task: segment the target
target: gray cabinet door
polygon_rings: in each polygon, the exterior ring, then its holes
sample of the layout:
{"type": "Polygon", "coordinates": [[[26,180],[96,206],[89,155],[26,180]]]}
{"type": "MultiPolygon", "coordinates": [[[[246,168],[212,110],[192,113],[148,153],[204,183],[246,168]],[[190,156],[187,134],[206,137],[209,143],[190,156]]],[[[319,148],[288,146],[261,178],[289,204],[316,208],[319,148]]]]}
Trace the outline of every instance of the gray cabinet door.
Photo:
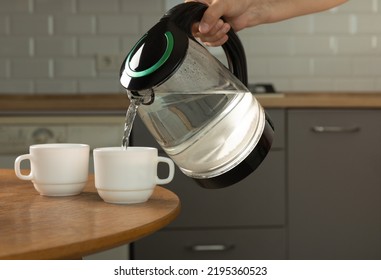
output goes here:
{"type": "Polygon", "coordinates": [[[162,230],[156,233],[134,243],[133,248],[133,259],[162,259],[166,260],[181,259],[185,260],[196,259],[204,260],[206,259],[219,260],[223,259],[227,260],[238,259],[284,259],[286,250],[285,234],[285,230],[281,228],[262,228],[258,229],[220,229],[186,230],[162,230]]]}
{"type": "Polygon", "coordinates": [[[237,184],[223,189],[204,189],[197,185],[194,180],[184,175],[178,170],[174,179],[170,184],[163,186],[171,190],[179,196],[181,203],[181,212],[174,222],[168,226],[172,228],[185,227],[189,228],[194,227],[201,227],[208,228],[212,227],[243,226],[280,226],[285,224],[285,184],[284,151],[271,151],[265,160],[255,172],[237,184]]]}
{"type": "Polygon", "coordinates": [[[288,179],[289,201],[289,253],[291,259],[381,259],[381,253],[381,112],[369,110],[290,110],[288,117],[288,179]]]}
{"type": "MultiPolygon", "coordinates": [[[[216,227],[249,226],[283,226],[285,223],[285,204],[286,200],[285,191],[285,163],[284,140],[284,132],[285,110],[271,110],[269,113],[275,125],[275,140],[271,151],[262,164],[251,174],[248,177],[236,184],[222,189],[205,189],[201,187],[192,179],[186,176],[178,169],[174,179],[171,183],[165,186],[177,194],[180,198],[182,205],[182,209],[178,218],[168,226],[172,228],[184,227],[188,228],[199,227],[207,228],[216,227]]],[[[143,135],[141,128],[135,135],[143,135]]],[[[164,169],[163,174],[168,173],[164,169]]]]}
{"type": "MultiPolygon", "coordinates": [[[[133,244],[133,258],[140,259],[270,259],[284,259],[286,254],[286,238],[284,226],[286,222],[285,154],[284,147],[285,143],[284,134],[285,110],[270,110],[269,113],[275,125],[275,141],[269,154],[264,161],[255,172],[237,184],[223,189],[203,189],[194,180],[186,176],[178,169],[172,182],[164,187],[170,189],[180,197],[181,203],[181,212],[177,219],[164,229],[133,244]]],[[[134,125],[133,138],[133,145],[152,146],[157,145],[138,118],[134,125]]],[[[159,178],[163,174],[167,174],[166,167],[159,166],[159,178]]]]}

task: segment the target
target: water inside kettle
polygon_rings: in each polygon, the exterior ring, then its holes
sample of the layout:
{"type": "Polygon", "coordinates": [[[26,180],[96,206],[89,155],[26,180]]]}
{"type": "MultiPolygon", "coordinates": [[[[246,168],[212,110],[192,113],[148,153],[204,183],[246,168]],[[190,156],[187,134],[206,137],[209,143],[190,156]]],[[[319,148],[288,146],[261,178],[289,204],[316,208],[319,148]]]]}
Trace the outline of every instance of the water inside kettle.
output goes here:
{"type": "Polygon", "coordinates": [[[261,118],[261,108],[251,92],[241,92],[225,90],[209,92],[178,93],[174,92],[156,93],[155,102],[141,110],[138,110],[140,117],[167,154],[177,163],[185,174],[191,177],[199,178],[219,175],[221,167],[226,171],[226,166],[230,164],[232,168],[240,162],[239,158],[244,157],[251,151],[261,136],[257,132],[262,132],[264,122],[261,118]]]}

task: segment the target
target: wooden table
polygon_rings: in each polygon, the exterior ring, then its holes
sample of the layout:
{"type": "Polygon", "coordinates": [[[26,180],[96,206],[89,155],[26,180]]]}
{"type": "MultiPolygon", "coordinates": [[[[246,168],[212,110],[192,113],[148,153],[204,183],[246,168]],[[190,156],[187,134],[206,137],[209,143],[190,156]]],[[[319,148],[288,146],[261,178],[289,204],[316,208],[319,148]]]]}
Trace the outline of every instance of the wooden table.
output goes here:
{"type": "Polygon", "coordinates": [[[47,197],[39,195],[30,181],[19,180],[15,175],[13,170],[0,170],[0,259],[73,259],[134,241],[152,233],[167,225],[178,215],[180,208],[179,198],[173,192],[161,187],[156,187],[152,197],[145,203],[129,205],[118,205],[105,203],[98,195],[94,186],[94,178],[91,174],[84,192],[79,195],[64,197],[47,197]]]}

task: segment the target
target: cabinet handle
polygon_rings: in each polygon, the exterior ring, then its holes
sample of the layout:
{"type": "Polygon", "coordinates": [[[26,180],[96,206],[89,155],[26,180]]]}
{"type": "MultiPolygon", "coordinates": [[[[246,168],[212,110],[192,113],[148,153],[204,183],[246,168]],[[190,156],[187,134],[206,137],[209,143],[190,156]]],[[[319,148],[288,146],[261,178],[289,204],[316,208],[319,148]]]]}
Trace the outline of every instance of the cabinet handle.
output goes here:
{"type": "Polygon", "coordinates": [[[337,126],[314,126],[311,128],[313,132],[318,133],[354,133],[360,131],[360,127],[358,126],[345,127],[337,126]]]}
{"type": "Polygon", "coordinates": [[[209,251],[226,251],[231,249],[235,246],[231,245],[217,244],[211,244],[207,245],[192,245],[190,249],[195,252],[209,251]]]}

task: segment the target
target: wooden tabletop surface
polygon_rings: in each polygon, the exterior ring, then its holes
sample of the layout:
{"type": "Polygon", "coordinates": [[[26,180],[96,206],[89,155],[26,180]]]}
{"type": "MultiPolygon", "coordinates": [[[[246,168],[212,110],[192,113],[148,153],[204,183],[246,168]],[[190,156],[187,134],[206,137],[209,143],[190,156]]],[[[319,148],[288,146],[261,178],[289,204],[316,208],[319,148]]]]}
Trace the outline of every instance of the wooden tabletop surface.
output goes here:
{"type": "Polygon", "coordinates": [[[105,203],[98,195],[94,186],[94,177],[90,175],[86,188],[80,195],[64,197],[47,197],[39,195],[30,181],[21,181],[14,174],[13,170],[0,169],[0,259],[76,259],[86,255],[114,247],[134,241],[152,233],[167,225],[178,216],[180,208],[179,198],[169,190],[158,186],[151,197],[146,203],[127,205],[118,205],[105,203]]]}

